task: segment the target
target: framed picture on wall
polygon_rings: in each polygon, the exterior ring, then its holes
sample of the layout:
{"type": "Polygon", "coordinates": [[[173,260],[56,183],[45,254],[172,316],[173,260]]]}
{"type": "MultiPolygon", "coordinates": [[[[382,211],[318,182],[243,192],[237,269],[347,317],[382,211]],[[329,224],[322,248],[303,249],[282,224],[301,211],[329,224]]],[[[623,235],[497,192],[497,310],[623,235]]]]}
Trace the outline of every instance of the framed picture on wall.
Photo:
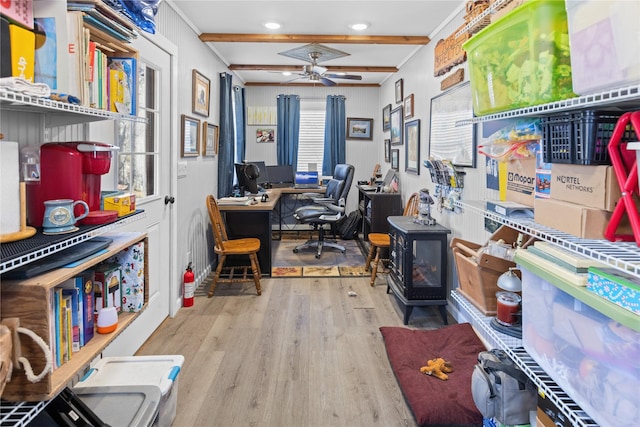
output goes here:
{"type": "Polygon", "coordinates": [[[403,101],[403,79],[400,79],[395,82],[395,100],[396,104],[402,103],[403,101]]]}
{"type": "Polygon", "coordinates": [[[382,115],[382,121],[383,131],[386,131],[390,129],[390,118],[392,106],[389,104],[383,108],[382,115]]]}
{"type": "Polygon", "coordinates": [[[414,114],[414,94],[411,94],[405,98],[404,101],[404,118],[407,119],[412,118],[414,114]]]}
{"type": "Polygon", "coordinates": [[[190,157],[199,156],[200,128],[200,120],[183,114],[181,117],[181,153],[182,157],[190,157]]]}
{"type": "Polygon", "coordinates": [[[275,130],[272,128],[265,128],[263,129],[257,129],[256,134],[256,142],[259,143],[271,143],[275,141],[275,130]]]}
{"type": "Polygon", "coordinates": [[[390,161],[390,154],[391,146],[390,139],[385,139],[384,142],[384,146],[385,162],[389,163],[390,161]]]}
{"type": "Polygon", "coordinates": [[[208,157],[212,157],[217,154],[218,134],[218,126],[204,121],[202,129],[203,133],[203,140],[202,144],[203,148],[203,156],[208,157]]]}
{"type": "Polygon", "coordinates": [[[390,137],[391,145],[402,145],[403,141],[403,113],[402,104],[391,111],[390,120],[390,137]]]}
{"type": "Polygon", "coordinates": [[[372,140],[372,133],[373,119],[359,118],[347,118],[347,138],[351,139],[372,140]]]}
{"type": "Polygon", "coordinates": [[[192,75],[192,112],[207,117],[209,116],[210,94],[210,80],[198,71],[193,68],[192,75]]]}
{"type": "Polygon", "coordinates": [[[392,149],[391,152],[391,169],[395,170],[399,170],[399,149],[392,149]]]}
{"type": "Polygon", "coordinates": [[[406,145],[405,171],[419,175],[420,144],[420,120],[418,119],[405,123],[405,135],[406,145]]]}

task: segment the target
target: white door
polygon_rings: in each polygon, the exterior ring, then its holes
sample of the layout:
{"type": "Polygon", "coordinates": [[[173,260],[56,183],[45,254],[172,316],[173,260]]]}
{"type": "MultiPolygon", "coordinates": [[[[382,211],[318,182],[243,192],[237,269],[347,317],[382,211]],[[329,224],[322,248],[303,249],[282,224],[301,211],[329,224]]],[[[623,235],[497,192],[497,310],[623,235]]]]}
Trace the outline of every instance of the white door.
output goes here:
{"type": "Polygon", "coordinates": [[[160,36],[152,36],[150,41],[141,36],[131,45],[139,51],[138,61],[137,116],[147,118],[147,124],[121,121],[117,123],[115,141],[120,147],[117,164],[118,188],[136,194],[136,208],[144,210],[144,219],[133,222],[123,227],[122,231],[146,231],[148,235],[148,306],[132,324],[102,353],[106,356],[119,356],[132,355],[144,342],[165,318],[176,311],[175,303],[179,286],[176,279],[175,246],[175,234],[174,190],[176,186],[172,145],[172,99],[175,93],[174,67],[171,62],[175,60],[175,46],[160,36]]]}

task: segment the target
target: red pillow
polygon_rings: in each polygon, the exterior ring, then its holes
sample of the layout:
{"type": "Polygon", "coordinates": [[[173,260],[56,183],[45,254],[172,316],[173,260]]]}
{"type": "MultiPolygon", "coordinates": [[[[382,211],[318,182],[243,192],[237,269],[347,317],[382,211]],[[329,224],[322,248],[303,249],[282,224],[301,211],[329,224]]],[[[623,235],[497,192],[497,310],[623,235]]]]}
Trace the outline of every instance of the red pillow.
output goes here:
{"type": "Polygon", "coordinates": [[[380,327],[391,366],[405,398],[413,413],[417,423],[421,426],[482,426],[483,418],[473,402],[471,391],[471,378],[474,366],[477,362],[478,353],[486,349],[469,324],[464,323],[447,326],[436,330],[414,330],[402,327],[380,327]],[[426,365],[428,360],[440,357],[451,363],[453,370],[446,381],[421,373],[420,368],[426,365]]]}

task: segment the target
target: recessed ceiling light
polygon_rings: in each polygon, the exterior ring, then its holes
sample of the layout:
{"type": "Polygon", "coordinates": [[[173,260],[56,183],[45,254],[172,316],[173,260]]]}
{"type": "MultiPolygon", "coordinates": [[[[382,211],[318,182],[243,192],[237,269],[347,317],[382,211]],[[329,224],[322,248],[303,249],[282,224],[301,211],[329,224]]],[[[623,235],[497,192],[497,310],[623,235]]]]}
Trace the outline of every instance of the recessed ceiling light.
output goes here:
{"type": "Polygon", "coordinates": [[[361,31],[366,29],[370,26],[366,23],[354,23],[356,24],[351,24],[349,27],[354,30],[359,31],[361,31]]]}
{"type": "Polygon", "coordinates": [[[286,72],[282,72],[282,75],[285,76],[290,76],[292,73],[288,71],[284,71],[286,72]]]}
{"type": "Polygon", "coordinates": [[[269,22],[264,24],[264,26],[268,29],[275,30],[280,28],[281,26],[280,24],[273,22],[269,22]]]}

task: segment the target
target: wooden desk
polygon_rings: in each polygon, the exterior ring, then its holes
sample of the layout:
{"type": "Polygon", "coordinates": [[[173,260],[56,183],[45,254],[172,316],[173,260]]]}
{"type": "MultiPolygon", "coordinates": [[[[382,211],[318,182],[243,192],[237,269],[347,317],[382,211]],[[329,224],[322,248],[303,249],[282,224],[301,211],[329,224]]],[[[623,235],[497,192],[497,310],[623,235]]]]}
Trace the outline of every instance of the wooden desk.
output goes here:
{"type": "MultiPolygon", "coordinates": [[[[252,205],[231,205],[219,204],[220,211],[224,214],[229,238],[239,238],[254,237],[260,239],[261,246],[258,254],[258,258],[262,274],[266,276],[271,276],[272,260],[272,256],[271,245],[272,241],[271,224],[271,215],[280,197],[280,193],[279,189],[273,189],[266,192],[269,197],[268,202],[262,202],[252,205]]],[[[233,265],[234,261],[230,256],[229,265],[233,265]]],[[[261,195],[257,195],[255,200],[260,200],[261,195]]]]}

